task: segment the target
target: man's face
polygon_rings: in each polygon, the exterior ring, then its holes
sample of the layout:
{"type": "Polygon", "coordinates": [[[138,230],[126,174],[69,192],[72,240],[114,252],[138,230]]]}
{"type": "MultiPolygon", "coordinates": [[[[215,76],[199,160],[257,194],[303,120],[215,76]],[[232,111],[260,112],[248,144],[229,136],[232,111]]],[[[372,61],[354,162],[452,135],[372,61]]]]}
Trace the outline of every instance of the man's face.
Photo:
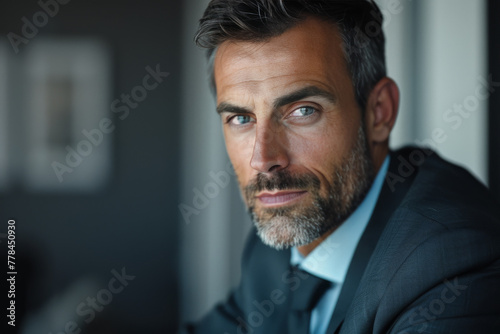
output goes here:
{"type": "Polygon", "coordinates": [[[228,154],[235,169],[244,199],[263,241],[267,244],[277,248],[306,245],[331,231],[351,214],[363,198],[371,183],[374,173],[363,126],[362,114],[356,102],[351,78],[342,52],[341,39],[335,26],[316,19],[308,19],[279,36],[264,42],[226,41],[218,48],[214,64],[215,81],[217,89],[217,109],[221,116],[228,154]]]}

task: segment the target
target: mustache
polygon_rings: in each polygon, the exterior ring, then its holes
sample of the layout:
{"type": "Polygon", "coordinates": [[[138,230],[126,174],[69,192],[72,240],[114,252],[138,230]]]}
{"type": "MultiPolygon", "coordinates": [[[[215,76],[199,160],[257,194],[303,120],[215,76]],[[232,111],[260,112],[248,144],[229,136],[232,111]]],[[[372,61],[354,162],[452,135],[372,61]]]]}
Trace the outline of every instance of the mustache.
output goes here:
{"type": "Polygon", "coordinates": [[[320,185],[320,180],[313,174],[307,174],[293,175],[288,171],[282,170],[277,172],[276,172],[270,176],[260,173],[245,187],[245,194],[247,198],[251,198],[253,194],[266,190],[268,191],[294,189],[319,189],[320,185]]]}

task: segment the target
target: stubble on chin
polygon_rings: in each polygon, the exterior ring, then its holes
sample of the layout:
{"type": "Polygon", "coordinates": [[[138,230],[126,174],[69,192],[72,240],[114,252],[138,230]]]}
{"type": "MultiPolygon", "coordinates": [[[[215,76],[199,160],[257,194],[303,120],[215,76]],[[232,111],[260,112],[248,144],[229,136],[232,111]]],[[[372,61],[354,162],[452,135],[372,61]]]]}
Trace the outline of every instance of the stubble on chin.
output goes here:
{"type": "Polygon", "coordinates": [[[322,223],[324,215],[321,211],[321,207],[317,206],[313,203],[314,207],[298,205],[287,210],[276,210],[263,209],[259,215],[254,211],[250,210],[253,221],[257,228],[257,232],[263,243],[279,250],[293,246],[297,246],[307,244],[329,230],[328,225],[322,223]]]}

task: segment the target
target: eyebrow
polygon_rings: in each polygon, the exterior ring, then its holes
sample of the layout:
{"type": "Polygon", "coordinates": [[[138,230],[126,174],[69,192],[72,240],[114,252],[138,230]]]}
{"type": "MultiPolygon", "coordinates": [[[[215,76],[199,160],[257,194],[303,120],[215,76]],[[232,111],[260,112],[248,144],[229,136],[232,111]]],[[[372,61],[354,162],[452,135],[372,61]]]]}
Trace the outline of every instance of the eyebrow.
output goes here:
{"type": "Polygon", "coordinates": [[[224,113],[224,112],[236,114],[248,114],[252,112],[248,109],[243,107],[241,107],[225,102],[221,102],[216,108],[217,113],[220,114],[224,113]]]}
{"type": "Polygon", "coordinates": [[[318,96],[323,97],[329,100],[330,102],[335,103],[336,99],[334,95],[327,91],[320,88],[316,86],[308,86],[283,96],[276,99],[273,105],[274,109],[277,109],[284,106],[289,104],[309,97],[318,96]]]}
{"type": "MultiPolygon", "coordinates": [[[[309,97],[316,96],[324,97],[334,104],[337,100],[334,95],[327,91],[316,86],[309,86],[300,89],[278,98],[274,101],[273,106],[275,110],[279,108],[289,104],[309,97]]],[[[217,106],[216,110],[219,115],[225,112],[238,114],[240,113],[245,114],[252,113],[249,109],[242,107],[237,106],[226,102],[222,102],[217,106]]]]}

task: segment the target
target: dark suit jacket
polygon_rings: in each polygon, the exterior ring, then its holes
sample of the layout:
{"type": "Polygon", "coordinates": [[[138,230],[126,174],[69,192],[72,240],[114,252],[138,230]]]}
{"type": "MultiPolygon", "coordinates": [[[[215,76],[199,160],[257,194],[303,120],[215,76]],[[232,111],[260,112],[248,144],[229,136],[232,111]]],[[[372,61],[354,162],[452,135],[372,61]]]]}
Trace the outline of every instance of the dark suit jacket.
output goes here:
{"type": "MultiPolygon", "coordinates": [[[[356,250],[327,333],[500,333],[500,210],[485,187],[463,169],[446,162],[432,151],[412,147],[391,153],[391,164],[376,207],[356,250]]],[[[243,254],[241,283],[224,304],[220,304],[199,322],[184,328],[187,333],[218,333],[222,334],[257,333],[287,333],[288,296],[301,282],[302,277],[289,270],[290,251],[277,251],[262,244],[253,232],[243,254]]]]}

